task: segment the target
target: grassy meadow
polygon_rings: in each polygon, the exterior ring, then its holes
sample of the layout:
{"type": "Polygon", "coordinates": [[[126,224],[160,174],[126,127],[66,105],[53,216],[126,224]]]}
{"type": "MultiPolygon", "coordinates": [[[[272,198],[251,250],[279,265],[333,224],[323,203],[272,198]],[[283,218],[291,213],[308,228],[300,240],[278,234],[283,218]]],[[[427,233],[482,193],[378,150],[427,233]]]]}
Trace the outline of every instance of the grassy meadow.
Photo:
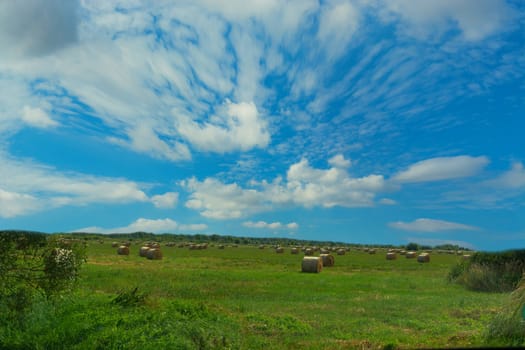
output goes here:
{"type": "Polygon", "coordinates": [[[462,258],[456,255],[432,253],[430,263],[421,263],[400,255],[396,260],[385,260],[386,250],[380,250],[374,255],[352,249],[344,255],[335,255],[334,267],[326,267],[319,273],[301,273],[302,253],[292,255],[289,248],[279,255],[270,246],[260,250],[257,246],[226,246],[224,250],[212,245],[202,250],[162,246],[163,260],[149,260],[139,256],[140,242],[133,242],[129,256],[117,255],[109,239],[102,242],[90,241],[87,252],[88,261],[82,267],[80,280],[75,289],[50,303],[42,300],[26,315],[21,328],[9,327],[0,331],[0,336],[10,348],[73,349],[347,349],[477,347],[490,345],[484,335],[488,323],[508,299],[508,293],[475,293],[447,281],[449,270],[462,258]]]}

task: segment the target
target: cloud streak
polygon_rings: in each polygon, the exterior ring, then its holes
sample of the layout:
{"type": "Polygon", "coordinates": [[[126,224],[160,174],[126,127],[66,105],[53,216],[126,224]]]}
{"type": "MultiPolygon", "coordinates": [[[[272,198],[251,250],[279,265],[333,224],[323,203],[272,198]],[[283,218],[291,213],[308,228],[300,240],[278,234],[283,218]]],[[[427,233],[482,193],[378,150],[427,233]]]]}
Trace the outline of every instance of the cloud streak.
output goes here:
{"type": "Polygon", "coordinates": [[[477,227],[454,222],[432,219],[424,218],[420,218],[410,222],[401,222],[403,221],[393,222],[389,223],[388,226],[397,229],[406,231],[425,232],[457,231],[467,231],[480,230],[477,227]]]}

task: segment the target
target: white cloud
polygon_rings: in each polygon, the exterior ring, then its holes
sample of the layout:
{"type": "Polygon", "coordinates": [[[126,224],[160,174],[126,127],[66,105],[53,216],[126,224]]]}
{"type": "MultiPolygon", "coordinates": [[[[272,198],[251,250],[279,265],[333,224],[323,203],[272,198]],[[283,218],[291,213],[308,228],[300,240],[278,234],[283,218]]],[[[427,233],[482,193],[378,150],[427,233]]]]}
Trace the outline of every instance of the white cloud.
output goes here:
{"type": "Polygon", "coordinates": [[[177,229],[178,225],[176,221],[168,218],[164,219],[150,219],[140,218],[135,221],[127,226],[121,227],[111,228],[107,228],[95,227],[95,226],[83,228],[73,231],[74,232],[79,232],[102,233],[106,234],[113,233],[127,233],[140,232],[163,233],[170,233],[177,229]]]}
{"type": "Polygon", "coordinates": [[[268,223],[264,221],[252,222],[253,221],[248,221],[243,223],[243,226],[251,228],[270,229],[289,229],[294,230],[298,229],[299,225],[297,223],[293,222],[286,224],[279,222],[268,223]]]}
{"type": "Polygon", "coordinates": [[[469,231],[474,230],[479,230],[479,228],[474,226],[467,225],[459,223],[445,221],[425,218],[420,218],[410,222],[404,222],[400,221],[396,222],[392,222],[388,224],[390,227],[402,230],[409,231],[429,232],[452,231],[465,230],[469,231]]]}
{"type": "Polygon", "coordinates": [[[155,206],[155,207],[160,208],[174,208],[177,204],[179,196],[179,194],[175,192],[167,192],[167,193],[160,195],[156,195],[151,197],[151,200],[155,206]]]}
{"type": "Polygon", "coordinates": [[[379,201],[380,204],[387,205],[395,205],[398,203],[394,200],[389,198],[381,198],[379,201]]]}
{"type": "Polygon", "coordinates": [[[378,7],[384,11],[398,15],[404,20],[407,25],[405,32],[413,36],[422,38],[434,35],[440,35],[457,26],[465,40],[474,41],[481,40],[491,35],[499,33],[507,28],[507,24],[515,18],[515,12],[506,0],[428,0],[424,1],[398,0],[386,0],[378,3],[378,7]]]}
{"type": "Polygon", "coordinates": [[[59,124],[55,120],[51,119],[47,113],[40,108],[33,108],[28,106],[24,106],[22,112],[22,120],[30,126],[41,128],[46,128],[56,126],[59,124]]]}
{"type": "Polygon", "coordinates": [[[63,173],[51,167],[27,161],[14,160],[0,152],[0,163],[2,167],[0,174],[0,188],[2,192],[2,199],[3,207],[0,211],[0,216],[9,217],[28,214],[37,211],[69,205],[86,205],[94,203],[116,204],[151,201],[158,208],[175,206],[179,194],[171,192],[149,198],[141,188],[143,185],[125,179],[94,176],[80,173],[63,173]]]}
{"type": "Polygon", "coordinates": [[[161,219],[152,219],[140,218],[128,225],[123,227],[109,228],[103,228],[94,226],[78,229],[71,232],[80,232],[101,233],[105,234],[114,233],[127,233],[140,232],[163,233],[174,233],[177,231],[201,231],[207,229],[207,224],[179,224],[175,221],[169,218],[161,219]]]}
{"type": "Polygon", "coordinates": [[[207,229],[208,227],[208,225],[204,224],[182,224],[180,225],[179,226],[179,230],[182,231],[203,231],[207,229]]]}
{"type": "Polygon", "coordinates": [[[9,218],[30,213],[31,213],[41,208],[42,204],[38,199],[33,196],[26,194],[6,191],[0,188],[0,217],[9,218]]]}
{"type": "Polygon", "coordinates": [[[511,169],[501,175],[495,179],[484,182],[484,184],[498,189],[518,190],[520,189],[525,190],[525,170],[523,164],[520,162],[513,162],[511,169]]]}
{"type": "Polygon", "coordinates": [[[351,166],[351,160],[347,159],[345,159],[343,155],[339,154],[334,156],[328,160],[328,163],[334,167],[339,168],[347,168],[351,166]]]}
{"type": "Polygon", "coordinates": [[[270,136],[267,130],[265,122],[260,118],[256,107],[253,102],[242,102],[237,104],[227,101],[224,107],[216,117],[201,125],[187,117],[180,117],[179,120],[178,130],[182,136],[188,140],[197,148],[206,151],[212,151],[221,153],[239,150],[245,151],[255,147],[263,148],[267,146],[270,140],[270,136]]]}
{"type": "Polygon", "coordinates": [[[24,0],[23,2],[15,1],[0,1],[0,50],[3,56],[18,58],[28,55],[41,55],[48,54],[75,42],[77,38],[77,22],[78,0],[64,1],[58,0],[24,0]]]}
{"type": "Polygon", "coordinates": [[[489,162],[488,158],[484,156],[475,157],[467,156],[457,156],[455,157],[441,157],[424,160],[413,164],[406,170],[400,172],[393,177],[394,180],[400,182],[423,182],[444,180],[468,177],[475,175],[486,166],[489,162]]]}
{"type": "MultiPolygon", "coordinates": [[[[287,172],[286,181],[278,177],[271,183],[264,181],[260,182],[252,181],[250,184],[253,188],[243,188],[236,183],[226,184],[214,178],[207,178],[201,182],[194,178],[180,183],[191,193],[185,205],[189,208],[199,211],[203,216],[218,219],[238,218],[282,206],[294,206],[313,207],[317,206],[330,207],[338,206],[349,207],[373,206],[376,193],[384,190],[385,186],[383,175],[370,175],[359,178],[352,178],[344,169],[333,167],[325,170],[311,167],[305,158],[299,162],[291,165],[287,172]]],[[[349,164],[339,155],[331,159],[340,166],[349,164]]]]}

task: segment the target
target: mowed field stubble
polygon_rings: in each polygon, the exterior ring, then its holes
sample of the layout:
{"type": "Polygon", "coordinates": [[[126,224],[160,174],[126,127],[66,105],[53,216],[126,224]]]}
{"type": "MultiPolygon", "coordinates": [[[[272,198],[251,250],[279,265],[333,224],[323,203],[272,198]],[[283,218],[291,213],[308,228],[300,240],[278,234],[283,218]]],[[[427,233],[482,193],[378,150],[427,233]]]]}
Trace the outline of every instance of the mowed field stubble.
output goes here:
{"type": "MultiPolygon", "coordinates": [[[[472,347],[485,345],[483,333],[491,317],[498,312],[508,294],[471,292],[446,280],[450,269],[462,256],[432,252],[428,263],[418,263],[417,258],[410,259],[398,254],[396,259],[386,260],[387,249],[377,249],[374,255],[352,247],[343,255],[332,254],[336,263],[330,267],[324,267],[320,273],[303,273],[300,266],[305,253],[291,254],[291,247],[285,247],[281,254],[272,247],[219,245],[210,245],[205,249],[162,245],[162,260],[150,260],[139,255],[141,242],[132,242],[129,255],[118,255],[110,241],[88,244],[88,262],[82,267],[82,275],[72,312],[82,312],[77,300],[89,299],[92,311],[102,318],[104,313],[118,312],[124,321],[107,321],[121,337],[141,337],[122,344],[165,345],[170,345],[170,334],[188,338],[187,347],[203,348],[274,349],[416,348],[472,347]],[[142,302],[132,306],[118,308],[106,306],[118,295],[142,295],[142,302]],[[200,335],[185,334],[182,328],[196,325],[203,328],[200,335]],[[150,321],[157,324],[154,334],[144,324],[150,321]],[[175,318],[185,322],[173,325],[168,321],[175,318]],[[132,323],[124,320],[137,318],[132,323]]],[[[107,332],[109,325],[101,321],[100,330],[107,332]]],[[[80,317],[79,322],[90,322],[80,317]]]]}

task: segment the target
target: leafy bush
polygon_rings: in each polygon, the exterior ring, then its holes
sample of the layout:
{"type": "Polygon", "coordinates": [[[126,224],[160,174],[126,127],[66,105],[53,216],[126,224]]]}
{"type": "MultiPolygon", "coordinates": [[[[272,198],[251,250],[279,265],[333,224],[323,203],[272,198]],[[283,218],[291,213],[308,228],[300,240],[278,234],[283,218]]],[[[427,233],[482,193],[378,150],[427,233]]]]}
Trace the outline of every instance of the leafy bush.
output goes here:
{"type": "Polygon", "coordinates": [[[138,293],[138,287],[136,287],[129,291],[122,291],[113,299],[111,303],[114,304],[126,307],[140,305],[144,304],[146,299],[147,295],[146,293],[138,293]]]}
{"type": "Polygon", "coordinates": [[[492,292],[508,292],[514,290],[525,270],[525,250],[516,250],[497,253],[475,253],[469,260],[461,262],[453,267],[449,273],[448,277],[449,281],[456,282],[463,285],[470,290],[492,292]]]}

